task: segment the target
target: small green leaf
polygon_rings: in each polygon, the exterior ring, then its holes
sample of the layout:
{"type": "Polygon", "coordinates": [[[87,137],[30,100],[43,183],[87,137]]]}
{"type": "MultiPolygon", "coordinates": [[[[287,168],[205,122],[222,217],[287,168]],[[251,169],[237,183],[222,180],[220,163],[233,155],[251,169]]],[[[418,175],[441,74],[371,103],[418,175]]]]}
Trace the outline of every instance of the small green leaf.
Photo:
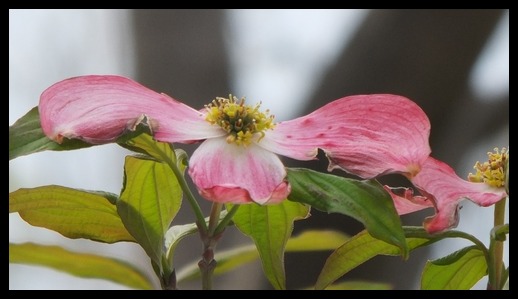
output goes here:
{"type": "Polygon", "coordinates": [[[112,243],[122,241],[135,241],[124,226],[116,210],[115,201],[116,195],[104,192],[79,190],[58,186],[43,186],[30,189],[20,189],[9,194],[9,213],[18,212],[22,219],[35,226],[44,227],[56,231],[69,238],[85,238],[101,242],[112,243]]]}
{"type": "MultiPolygon", "coordinates": [[[[309,230],[289,239],[286,245],[285,252],[309,252],[316,251],[333,250],[345,242],[349,237],[342,233],[337,231],[319,230],[309,230]]],[[[216,253],[215,258],[217,262],[217,266],[214,272],[215,275],[220,275],[233,270],[238,267],[254,261],[259,258],[259,254],[255,245],[250,245],[216,253]]],[[[200,277],[200,273],[197,264],[191,264],[177,273],[178,282],[186,280],[191,280],[200,277]]]]}
{"type": "Polygon", "coordinates": [[[504,289],[505,285],[507,284],[507,288],[508,290],[509,273],[509,267],[505,268],[505,265],[503,265],[502,274],[502,285],[501,289],[505,290],[504,289]]]}
{"type": "Polygon", "coordinates": [[[483,252],[475,246],[470,246],[457,251],[445,257],[432,261],[428,261],[424,268],[421,280],[421,288],[425,290],[469,290],[482,278],[487,274],[487,265],[483,252]]]}
{"type": "MultiPolygon", "coordinates": [[[[119,142],[119,145],[127,149],[150,156],[160,161],[164,161],[164,153],[170,154],[172,151],[170,144],[161,142],[157,142],[153,140],[152,136],[145,134],[141,134],[136,137],[123,142],[119,142]]],[[[174,160],[174,156],[169,156],[172,157],[174,160]]]]}
{"type": "Polygon", "coordinates": [[[117,203],[117,210],[125,226],[150,257],[156,264],[161,265],[164,246],[164,235],[180,207],[182,196],[182,192],[177,180],[172,171],[166,164],[145,159],[128,156],[125,161],[124,172],[124,184],[119,201],[117,203]]]}
{"type": "Polygon", "coordinates": [[[175,249],[181,240],[190,235],[194,234],[198,232],[198,228],[196,224],[192,223],[193,224],[177,225],[173,226],[166,232],[164,244],[166,249],[166,255],[169,265],[169,269],[174,269],[174,265],[173,261],[175,249]]]}
{"type": "Polygon", "coordinates": [[[80,253],[69,251],[57,246],[45,246],[31,243],[17,244],[9,243],[9,262],[14,263],[44,266],[71,274],[75,276],[87,278],[98,278],[108,280],[137,289],[153,289],[152,282],[141,272],[133,266],[123,261],[91,254],[80,253]]]}
{"type": "Polygon", "coordinates": [[[38,107],[34,107],[26,114],[16,121],[13,125],[9,127],[9,160],[22,156],[47,150],[59,151],[66,150],[71,150],[89,147],[93,145],[79,140],[74,140],[64,139],[62,144],[58,144],[47,137],[42,131],[40,121],[38,107]]]}
{"type": "Polygon", "coordinates": [[[506,235],[509,234],[509,224],[502,224],[504,225],[500,225],[493,227],[490,233],[491,239],[502,242],[506,241],[506,235]]]}
{"type": "Polygon", "coordinates": [[[266,205],[262,206],[254,204],[242,205],[233,217],[233,221],[240,231],[253,239],[260,255],[264,272],[272,285],[277,289],[285,289],[286,287],[284,264],[284,254],[286,243],[290,237],[293,229],[293,221],[308,217],[310,208],[303,204],[287,201],[283,201],[282,203],[274,205],[266,205]]]}
{"type": "MultiPolygon", "coordinates": [[[[324,289],[351,270],[374,257],[378,255],[401,255],[400,248],[373,237],[365,230],[350,239],[332,253],[328,258],[319,276],[315,285],[315,289],[324,289]]],[[[425,238],[406,238],[408,248],[411,250],[427,244],[431,241],[425,238]]]]}
{"type": "Polygon", "coordinates": [[[373,180],[360,181],[317,172],[306,169],[288,169],[288,180],[291,186],[291,191],[288,200],[308,204],[319,210],[330,213],[339,213],[350,216],[363,223],[372,236],[401,248],[403,257],[406,257],[408,252],[400,219],[390,196],[379,183],[373,180]]]}
{"type": "Polygon", "coordinates": [[[189,224],[181,225],[175,225],[170,227],[167,231],[165,235],[165,246],[167,249],[168,254],[173,251],[178,244],[178,242],[185,238],[187,236],[194,234],[198,231],[198,227],[194,222],[189,224]]]}

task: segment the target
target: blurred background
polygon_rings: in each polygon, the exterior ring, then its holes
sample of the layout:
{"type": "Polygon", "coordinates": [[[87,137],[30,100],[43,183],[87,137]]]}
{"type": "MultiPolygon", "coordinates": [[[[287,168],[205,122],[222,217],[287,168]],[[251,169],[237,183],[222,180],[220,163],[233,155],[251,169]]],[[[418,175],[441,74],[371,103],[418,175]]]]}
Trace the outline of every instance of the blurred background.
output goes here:
{"type": "MultiPolygon", "coordinates": [[[[509,10],[9,10],[9,126],[38,103],[41,92],[52,84],[68,77],[91,74],[117,74],[132,78],[156,91],[163,92],[196,108],[200,108],[217,96],[232,94],[246,97],[250,103],[261,101],[280,121],[303,115],[335,99],[354,94],[391,93],[403,95],[417,102],[428,115],[432,124],[431,143],[433,156],[450,164],[465,179],[476,160],[486,160],[486,151],[509,145],[509,10]]],[[[113,144],[70,152],[45,152],[18,158],[9,162],[9,192],[25,187],[55,184],[70,187],[119,193],[122,185],[123,159],[129,152],[113,144]]],[[[443,241],[431,247],[414,251],[407,262],[395,257],[381,257],[367,263],[345,276],[343,280],[362,279],[390,283],[395,289],[414,289],[418,287],[420,272],[427,259],[439,258],[468,244],[463,242],[443,241]]],[[[122,243],[109,245],[83,240],[71,240],[51,231],[30,226],[16,214],[9,214],[9,242],[34,242],[124,259],[154,276],[146,254],[137,245],[122,243]]],[[[119,285],[101,280],[76,278],[47,268],[9,264],[9,289],[125,289],[119,285]]],[[[286,258],[288,288],[300,288],[313,284],[329,252],[310,255],[288,254],[286,258]]],[[[216,280],[215,287],[222,289],[270,289],[258,262],[216,280]]],[[[474,234],[487,244],[493,208],[480,208],[466,201],[463,205],[459,229],[474,234]]],[[[359,223],[343,215],[326,215],[313,210],[311,219],[295,223],[294,234],[311,227],[337,229],[353,235],[363,228],[359,223]]],[[[180,267],[198,259],[202,247],[196,236],[179,245],[175,258],[180,267]]],[[[220,250],[251,241],[229,228],[218,246],[220,250]]],[[[326,160],[301,163],[284,158],[286,165],[326,170],[326,160]]],[[[431,210],[403,218],[405,224],[419,225],[431,210]]],[[[174,224],[190,223],[194,219],[189,208],[183,208],[174,224]]],[[[382,182],[394,184],[409,184],[400,178],[387,176],[382,182]]],[[[185,289],[200,287],[195,283],[179,286],[185,289]]],[[[508,266],[508,241],[504,258],[508,266]]],[[[475,287],[485,288],[485,279],[475,287]]]]}

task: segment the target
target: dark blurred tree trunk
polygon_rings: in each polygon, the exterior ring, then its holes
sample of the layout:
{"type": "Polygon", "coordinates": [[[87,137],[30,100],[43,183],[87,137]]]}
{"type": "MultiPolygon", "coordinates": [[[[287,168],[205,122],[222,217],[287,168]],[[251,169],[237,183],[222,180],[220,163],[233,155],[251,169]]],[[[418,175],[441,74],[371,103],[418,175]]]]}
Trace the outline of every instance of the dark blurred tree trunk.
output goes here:
{"type": "Polygon", "coordinates": [[[217,96],[226,95],[230,91],[228,79],[229,73],[223,33],[224,11],[220,10],[134,10],[134,18],[136,42],[137,72],[139,81],[155,90],[163,92],[196,108],[201,108],[217,96]]]}
{"type": "MultiPolygon", "coordinates": [[[[305,109],[308,113],[328,102],[347,95],[381,93],[390,93],[403,95],[417,102],[428,115],[432,124],[431,144],[434,156],[449,163],[455,162],[463,153],[457,145],[465,145],[481,134],[473,130],[484,126],[484,122],[470,128],[454,129],[455,135],[450,134],[452,119],[461,115],[450,115],[452,111],[461,112],[464,120],[470,115],[487,114],[485,126],[497,116],[484,113],[489,105],[476,103],[466,95],[469,74],[478,56],[502,14],[503,10],[372,10],[334,66],[329,71],[314,94],[312,103],[305,109]]],[[[345,279],[362,279],[389,282],[397,289],[415,288],[416,280],[426,260],[427,248],[412,253],[409,262],[396,258],[379,257],[346,275],[345,279]]],[[[305,255],[292,257],[287,260],[288,277],[292,287],[301,287],[313,283],[326,255],[315,255],[313,259],[305,255]]],[[[311,221],[299,223],[295,231],[306,229],[308,225],[322,227],[335,227],[353,234],[364,227],[348,217],[328,215],[313,211],[311,221]]],[[[405,222],[414,225],[420,225],[424,217],[432,212],[424,212],[403,218],[405,222]]],[[[395,176],[384,178],[386,184],[407,185],[407,181],[395,176]]],[[[327,166],[327,160],[323,158],[313,166],[323,172],[327,166]]],[[[502,111],[505,107],[493,107],[490,111],[502,111]]],[[[501,125],[506,123],[504,116],[496,121],[501,125]]]]}

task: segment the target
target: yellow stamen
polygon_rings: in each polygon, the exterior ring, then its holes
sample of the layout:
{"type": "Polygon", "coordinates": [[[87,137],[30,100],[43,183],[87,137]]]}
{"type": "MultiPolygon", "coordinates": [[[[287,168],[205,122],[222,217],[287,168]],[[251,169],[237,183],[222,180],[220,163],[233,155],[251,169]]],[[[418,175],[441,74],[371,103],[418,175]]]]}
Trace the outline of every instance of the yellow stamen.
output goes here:
{"type": "Polygon", "coordinates": [[[227,142],[245,146],[250,145],[252,141],[259,142],[265,135],[264,131],[275,128],[275,123],[273,122],[274,116],[270,115],[268,110],[262,113],[259,109],[261,104],[260,103],[253,106],[245,105],[245,98],[238,99],[238,98],[229,94],[229,98],[224,98],[218,97],[209,104],[205,106],[207,111],[206,120],[213,125],[218,125],[228,133],[227,142]]]}
{"type": "Polygon", "coordinates": [[[505,148],[502,148],[501,151],[496,147],[493,152],[488,152],[488,161],[483,163],[477,161],[474,167],[476,174],[470,173],[468,176],[468,180],[472,182],[483,182],[491,186],[499,188],[500,187],[504,187],[506,179],[506,172],[505,168],[509,157],[509,150],[505,148]]]}

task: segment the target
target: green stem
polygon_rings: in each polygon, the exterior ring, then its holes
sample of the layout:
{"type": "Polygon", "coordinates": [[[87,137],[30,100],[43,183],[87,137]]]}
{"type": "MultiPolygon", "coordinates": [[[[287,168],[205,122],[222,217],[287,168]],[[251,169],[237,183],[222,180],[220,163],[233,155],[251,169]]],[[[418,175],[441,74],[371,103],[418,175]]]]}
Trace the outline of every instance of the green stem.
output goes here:
{"type": "Polygon", "coordinates": [[[234,215],[237,212],[238,208],[242,205],[233,205],[231,209],[220,222],[218,226],[216,228],[214,232],[215,235],[222,233],[224,230],[228,225],[232,219],[234,215]]]}
{"type": "Polygon", "coordinates": [[[208,231],[208,236],[211,237],[213,236],[218,225],[219,219],[220,219],[220,215],[223,204],[214,202],[212,206],[209,220],[208,231]]]}
{"type": "Polygon", "coordinates": [[[224,230],[240,206],[235,204],[220,222],[221,212],[223,205],[219,203],[213,203],[210,215],[207,234],[201,234],[201,236],[204,247],[202,258],[198,264],[201,273],[202,285],[202,289],[207,290],[212,289],[212,277],[217,263],[214,259],[214,250],[216,245],[224,230]]]}
{"type": "Polygon", "coordinates": [[[405,233],[405,237],[410,238],[423,238],[428,239],[434,242],[447,238],[462,238],[470,241],[474,243],[483,253],[487,262],[489,263],[490,255],[488,250],[486,246],[479,240],[474,236],[470,234],[460,231],[454,230],[433,234],[434,235],[428,234],[422,227],[404,226],[405,233]]]}
{"type": "Polygon", "coordinates": [[[165,275],[162,279],[164,281],[161,281],[163,291],[164,290],[177,290],[177,286],[176,275],[174,268],[173,270],[169,275],[165,275]]]}
{"type": "MultiPolygon", "coordinates": [[[[497,237],[492,235],[490,242],[490,258],[488,264],[488,274],[489,278],[488,285],[487,289],[501,289],[504,282],[502,281],[503,265],[503,255],[504,245],[503,241],[495,239],[497,237]]],[[[494,228],[499,227],[503,225],[505,221],[505,213],[506,197],[495,204],[494,217],[494,228]]]]}
{"type": "Polygon", "coordinates": [[[176,167],[177,168],[173,168],[173,171],[177,177],[181,188],[184,193],[185,194],[192,209],[195,214],[197,220],[196,222],[200,229],[201,230],[207,231],[207,225],[205,221],[204,216],[199,205],[189,187],[186,181],[184,176],[182,175],[180,170],[176,167]]]}
{"type": "Polygon", "coordinates": [[[208,228],[206,223],[201,209],[193,194],[188,186],[184,176],[178,167],[176,161],[174,161],[165,153],[161,149],[157,147],[155,143],[151,142],[146,139],[143,139],[146,143],[157,151],[162,159],[166,162],[173,172],[176,177],[178,182],[190,205],[194,213],[197,220],[196,222],[200,230],[206,232],[208,228]]]}
{"type": "Polygon", "coordinates": [[[216,261],[212,259],[212,262],[207,264],[204,260],[201,260],[198,265],[199,265],[201,271],[202,289],[205,290],[211,290],[212,288],[212,278],[214,270],[216,266],[216,261]]]}
{"type": "MultiPolygon", "coordinates": [[[[212,282],[213,274],[217,264],[216,260],[214,260],[214,252],[216,245],[220,238],[222,234],[209,234],[209,232],[201,232],[200,230],[200,235],[203,245],[202,259],[199,261],[198,266],[200,270],[203,290],[208,290],[212,289],[212,282]]],[[[209,221],[209,224],[213,218],[219,218],[219,213],[216,214],[216,212],[221,210],[221,204],[216,204],[214,204],[209,221]],[[211,216],[218,215],[215,217],[211,216]],[[220,205],[220,207],[216,206],[220,205]]],[[[209,230],[217,225],[217,219],[214,225],[209,225],[209,230]]]]}

